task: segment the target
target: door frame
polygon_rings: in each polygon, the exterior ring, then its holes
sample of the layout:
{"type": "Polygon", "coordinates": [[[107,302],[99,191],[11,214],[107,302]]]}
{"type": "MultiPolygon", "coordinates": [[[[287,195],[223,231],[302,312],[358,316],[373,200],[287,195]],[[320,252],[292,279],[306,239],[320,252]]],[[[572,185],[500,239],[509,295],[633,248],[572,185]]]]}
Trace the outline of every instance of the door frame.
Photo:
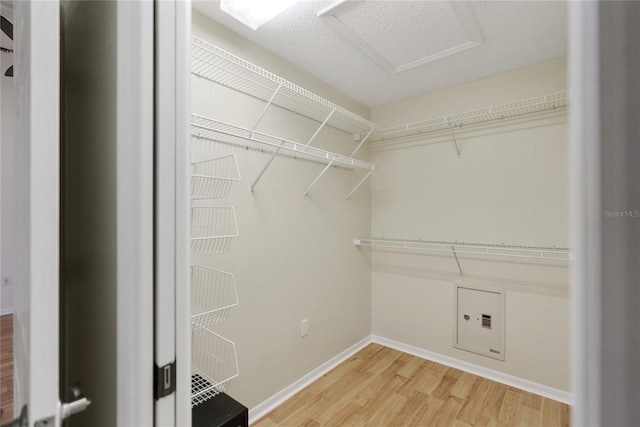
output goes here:
{"type": "Polygon", "coordinates": [[[157,400],[155,406],[156,425],[191,425],[191,368],[190,283],[189,220],[190,216],[189,175],[190,54],[191,6],[190,1],[155,1],[155,217],[155,255],[156,259],[154,288],[155,308],[155,360],[158,368],[175,362],[176,380],[175,393],[157,400]]]}
{"type": "Polygon", "coordinates": [[[60,29],[59,0],[35,4],[31,2],[15,2],[14,64],[16,111],[14,150],[14,191],[15,213],[13,272],[15,297],[14,304],[14,418],[23,406],[27,404],[29,424],[46,419],[59,426],[59,271],[60,249],[59,245],[60,215],[60,49],[59,41],[60,29]]]}
{"type": "Polygon", "coordinates": [[[187,1],[162,1],[152,2],[118,2],[118,96],[123,101],[118,103],[118,181],[124,184],[118,186],[118,425],[191,425],[190,327],[189,228],[189,148],[190,77],[189,64],[191,21],[191,3],[187,1]],[[175,393],[154,400],[152,385],[154,381],[151,362],[159,367],[175,362],[176,376],[175,393]]]}
{"type": "Polygon", "coordinates": [[[636,165],[640,155],[640,122],[636,119],[640,113],[640,88],[637,77],[640,73],[640,59],[637,41],[639,34],[640,2],[571,2],[570,65],[571,107],[570,130],[571,188],[572,206],[571,231],[575,257],[571,272],[572,300],[572,387],[574,395],[573,425],[640,425],[640,408],[636,399],[640,393],[640,340],[638,334],[640,315],[637,305],[640,300],[640,246],[640,171],[636,165]]]}
{"type": "Polygon", "coordinates": [[[117,182],[117,352],[117,425],[153,425],[153,410],[154,404],[152,391],[153,377],[153,312],[154,261],[153,256],[153,215],[154,89],[153,85],[154,65],[154,2],[128,2],[118,2],[117,9],[117,182]]]}

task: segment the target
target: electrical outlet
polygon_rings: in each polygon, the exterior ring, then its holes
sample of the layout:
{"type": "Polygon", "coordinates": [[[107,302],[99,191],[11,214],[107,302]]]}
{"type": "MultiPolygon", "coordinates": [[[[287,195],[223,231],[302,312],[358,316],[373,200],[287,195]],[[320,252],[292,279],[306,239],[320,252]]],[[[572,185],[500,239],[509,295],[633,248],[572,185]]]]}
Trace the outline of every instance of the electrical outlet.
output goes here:
{"type": "Polygon", "coordinates": [[[307,336],[309,332],[309,326],[308,319],[305,319],[300,322],[300,333],[301,337],[307,336]]]}
{"type": "Polygon", "coordinates": [[[2,278],[2,285],[3,287],[7,286],[11,286],[12,282],[12,277],[10,276],[6,276],[2,278]]]}

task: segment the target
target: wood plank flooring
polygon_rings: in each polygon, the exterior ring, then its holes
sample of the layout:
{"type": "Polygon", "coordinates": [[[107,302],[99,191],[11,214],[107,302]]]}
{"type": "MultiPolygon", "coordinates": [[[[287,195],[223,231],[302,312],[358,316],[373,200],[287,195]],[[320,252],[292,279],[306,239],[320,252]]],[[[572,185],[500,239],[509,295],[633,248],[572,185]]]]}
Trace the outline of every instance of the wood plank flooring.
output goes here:
{"type": "Polygon", "coordinates": [[[9,314],[0,316],[0,408],[4,408],[0,424],[5,424],[11,421],[13,417],[13,315],[9,314]]]}
{"type": "MultiPolygon", "coordinates": [[[[257,427],[289,426],[302,427],[329,426],[378,426],[382,427],[419,426],[437,427],[442,426],[463,427],[476,426],[497,427],[518,426],[562,427],[569,426],[569,406],[470,374],[375,344],[371,344],[300,392],[253,425],[257,427]]],[[[0,406],[5,409],[0,424],[5,424],[13,418],[13,315],[0,316],[0,406]]]]}
{"type": "Polygon", "coordinates": [[[291,426],[301,427],[330,426],[378,426],[382,427],[417,426],[437,427],[442,426],[462,427],[477,426],[497,427],[516,426],[521,427],[538,426],[542,427],[569,426],[570,415],[568,405],[532,394],[461,371],[375,344],[370,344],[359,352],[252,425],[256,427],[291,426]]]}

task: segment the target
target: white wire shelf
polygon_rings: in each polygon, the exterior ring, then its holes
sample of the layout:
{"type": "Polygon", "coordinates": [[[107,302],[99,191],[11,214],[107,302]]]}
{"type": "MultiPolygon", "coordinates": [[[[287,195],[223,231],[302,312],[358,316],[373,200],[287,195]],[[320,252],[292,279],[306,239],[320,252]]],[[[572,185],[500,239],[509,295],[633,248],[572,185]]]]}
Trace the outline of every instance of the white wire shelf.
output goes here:
{"type": "Polygon", "coordinates": [[[204,255],[212,253],[219,253],[226,252],[229,248],[232,239],[238,236],[237,222],[234,207],[191,207],[191,249],[192,255],[204,255]]]}
{"type": "Polygon", "coordinates": [[[193,74],[219,84],[225,86],[266,102],[277,92],[277,96],[273,97],[273,104],[295,113],[312,119],[318,122],[322,122],[334,111],[327,125],[351,134],[365,133],[375,127],[373,123],[346,109],[295,84],[260,67],[228,52],[197,37],[192,36],[191,69],[193,74]]]}
{"type": "Polygon", "coordinates": [[[191,200],[206,199],[224,199],[229,197],[231,187],[233,182],[240,180],[240,175],[238,163],[235,154],[209,160],[191,163],[191,200]]]}
{"type": "Polygon", "coordinates": [[[239,373],[235,344],[206,328],[192,330],[192,379],[191,402],[193,407],[226,391],[231,380],[237,377],[239,373]]]}
{"type": "Polygon", "coordinates": [[[234,275],[229,273],[203,266],[195,265],[191,265],[191,305],[192,309],[191,322],[192,329],[200,328],[224,321],[228,318],[230,309],[238,305],[238,298],[234,275]]]}
{"type": "Polygon", "coordinates": [[[249,143],[256,143],[269,146],[278,149],[296,153],[297,156],[320,160],[324,163],[336,163],[344,166],[363,169],[373,171],[376,165],[347,156],[327,151],[319,148],[285,139],[220,121],[193,114],[191,116],[191,135],[200,138],[237,145],[245,146],[249,143]]]}
{"type": "Polygon", "coordinates": [[[522,246],[498,244],[486,244],[459,242],[450,242],[415,240],[409,240],[378,238],[355,238],[354,244],[360,246],[370,246],[376,248],[384,248],[446,252],[456,254],[473,254],[499,256],[543,259],[556,260],[563,260],[567,261],[571,259],[571,251],[567,248],[530,246],[522,246]]]}
{"type": "Polygon", "coordinates": [[[559,92],[546,95],[488,107],[471,111],[425,120],[410,123],[376,130],[371,138],[372,142],[378,142],[398,138],[470,126],[514,117],[528,114],[563,108],[569,106],[569,92],[559,92]]]}

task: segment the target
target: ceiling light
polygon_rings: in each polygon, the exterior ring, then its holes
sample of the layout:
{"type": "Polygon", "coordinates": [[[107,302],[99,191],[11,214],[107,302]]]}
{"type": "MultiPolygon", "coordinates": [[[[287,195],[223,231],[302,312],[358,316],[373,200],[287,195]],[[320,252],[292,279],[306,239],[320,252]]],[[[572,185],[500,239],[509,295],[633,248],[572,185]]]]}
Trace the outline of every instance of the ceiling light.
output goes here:
{"type": "Polygon", "coordinates": [[[298,0],[220,0],[220,9],[254,30],[273,18],[294,4],[298,0]]]}

